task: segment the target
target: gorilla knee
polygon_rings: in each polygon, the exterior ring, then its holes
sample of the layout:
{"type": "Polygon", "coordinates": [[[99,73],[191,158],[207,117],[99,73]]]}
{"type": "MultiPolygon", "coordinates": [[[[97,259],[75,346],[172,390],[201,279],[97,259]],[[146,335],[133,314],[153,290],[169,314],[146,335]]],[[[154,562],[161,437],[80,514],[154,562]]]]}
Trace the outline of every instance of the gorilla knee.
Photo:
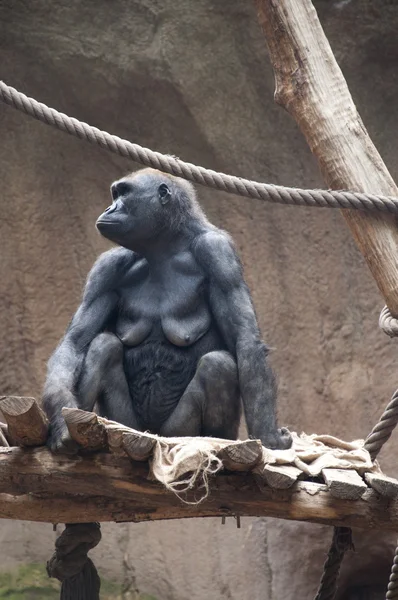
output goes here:
{"type": "Polygon", "coordinates": [[[237,379],[237,365],[231,354],[225,351],[213,351],[202,356],[198,364],[198,373],[205,376],[207,380],[209,378],[213,380],[229,378],[230,379],[237,379]]]}
{"type": "Polygon", "coordinates": [[[96,336],[90,345],[88,352],[88,356],[92,359],[98,361],[111,360],[113,359],[118,360],[122,359],[123,347],[122,343],[117,336],[109,332],[103,332],[96,336]]]}

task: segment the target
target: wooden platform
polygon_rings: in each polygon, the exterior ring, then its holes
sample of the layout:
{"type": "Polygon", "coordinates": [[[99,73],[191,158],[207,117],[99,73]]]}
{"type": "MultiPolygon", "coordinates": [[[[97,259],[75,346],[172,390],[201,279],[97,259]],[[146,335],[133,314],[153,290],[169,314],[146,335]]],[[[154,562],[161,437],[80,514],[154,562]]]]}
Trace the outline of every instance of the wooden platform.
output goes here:
{"type": "MultiPolygon", "coordinates": [[[[217,456],[222,462],[223,469],[215,476],[210,478],[210,493],[208,498],[199,504],[187,504],[151,477],[148,461],[159,440],[156,436],[135,431],[97,416],[77,409],[63,409],[72,437],[81,444],[82,451],[76,456],[55,456],[44,446],[34,447],[45,442],[47,427],[45,416],[32,399],[2,398],[0,406],[9,428],[2,427],[3,440],[20,440],[26,447],[0,446],[0,517],[44,522],[137,521],[196,517],[265,516],[326,524],[392,531],[398,531],[398,481],[379,472],[358,474],[356,470],[325,469],[317,480],[303,479],[304,474],[292,465],[262,465],[262,447],[258,439],[239,442],[222,441],[217,448],[217,456]]],[[[201,496],[202,491],[193,489],[183,499],[193,502],[201,496]]],[[[167,438],[166,444],[177,444],[177,438],[167,438]]]]}

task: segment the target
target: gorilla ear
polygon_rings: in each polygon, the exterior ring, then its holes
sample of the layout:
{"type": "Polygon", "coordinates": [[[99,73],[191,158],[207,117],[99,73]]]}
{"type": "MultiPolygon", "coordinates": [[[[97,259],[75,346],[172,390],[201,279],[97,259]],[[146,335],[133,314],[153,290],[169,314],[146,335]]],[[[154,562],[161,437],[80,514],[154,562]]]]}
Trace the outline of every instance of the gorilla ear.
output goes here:
{"type": "Polygon", "coordinates": [[[166,184],[162,183],[159,187],[158,190],[159,198],[162,205],[164,205],[168,203],[171,198],[171,193],[169,188],[166,184]]]}

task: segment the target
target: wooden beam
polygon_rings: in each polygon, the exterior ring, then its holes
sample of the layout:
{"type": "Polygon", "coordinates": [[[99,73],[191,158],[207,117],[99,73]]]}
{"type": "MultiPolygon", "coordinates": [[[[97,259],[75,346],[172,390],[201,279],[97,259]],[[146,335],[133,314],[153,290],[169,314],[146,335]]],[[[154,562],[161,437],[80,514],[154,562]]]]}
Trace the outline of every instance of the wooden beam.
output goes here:
{"type": "Polygon", "coordinates": [[[98,450],[107,448],[107,438],[105,425],[99,421],[98,417],[95,413],[83,411],[79,409],[65,407],[61,410],[70,434],[73,440],[77,442],[81,447],[87,450],[98,450]]]}
{"type": "Polygon", "coordinates": [[[286,489],[291,487],[303,473],[301,470],[291,465],[280,465],[266,464],[260,473],[256,470],[257,476],[261,476],[270,487],[277,489],[286,489]]]}
{"type": "Polygon", "coordinates": [[[0,423],[0,446],[6,447],[10,446],[9,445],[7,437],[8,432],[8,428],[6,424],[0,423]]]}
{"type": "Polygon", "coordinates": [[[262,452],[262,445],[260,441],[255,439],[251,440],[247,440],[236,443],[232,443],[225,447],[217,454],[222,461],[225,468],[234,471],[250,471],[261,461],[263,453],[262,452]]]}
{"type": "MultiPolygon", "coordinates": [[[[71,437],[80,445],[82,449],[89,450],[109,449],[113,454],[128,455],[132,460],[146,461],[152,454],[159,436],[146,432],[140,432],[109,420],[94,413],[88,412],[75,408],[63,408],[62,413],[66,422],[71,437]]],[[[261,460],[263,455],[263,448],[260,440],[251,439],[242,441],[219,440],[212,438],[215,443],[221,442],[221,447],[217,453],[225,468],[234,471],[248,471],[255,467],[261,460]]],[[[182,439],[188,439],[168,437],[167,442],[170,447],[176,444],[180,444],[182,439]]]]}
{"type": "Polygon", "coordinates": [[[222,473],[211,479],[211,491],[208,499],[197,505],[186,505],[159,483],[148,480],[148,465],[142,462],[132,463],[129,458],[109,453],[98,453],[82,456],[71,457],[53,455],[45,448],[13,448],[0,449],[0,518],[17,519],[46,522],[137,521],[195,517],[236,516],[266,516],[333,525],[338,525],[398,532],[398,500],[381,501],[379,495],[369,488],[359,500],[348,500],[333,498],[325,485],[307,482],[297,482],[290,489],[276,491],[267,486],[260,489],[251,473],[222,473]]]}
{"type": "MultiPolygon", "coordinates": [[[[370,138],[357,111],[344,78],[321,26],[311,0],[256,0],[260,24],[264,30],[276,81],[275,100],[289,112],[298,124],[318,162],[326,184],[333,189],[345,189],[398,196],[398,189],[370,138]]],[[[343,210],[343,215],[357,244],[365,259],[392,314],[398,318],[398,230],[396,218],[390,215],[343,210]]]]}
{"type": "Polygon", "coordinates": [[[8,433],[10,437],[16,444],[24,446],[31,446],[42,445],[46,442],[48,431],[48,422],[46,417],[34,398],[28,397],[18,397],[14,396],[8,397],[2,396],[0,399],[0,407],[8,426],[8,433]]]}
{"type": "Polygon", "coordinates": [[[327,468],[322,470],[323,475],[328,489],[334,497],[351,500],[355,500],[361,497],[365,493],[368,488],[363,480],[356,471],[351,470],[335,469],[327,468]]]}
{"type": "Polygon", "coordinates": [[[390,498],[396,498],[398,495],[398,482],[395,478],[388,477],[383,474],[377,473],[365,473],[365,481],[376,491],[382,496],[390,498]]]}

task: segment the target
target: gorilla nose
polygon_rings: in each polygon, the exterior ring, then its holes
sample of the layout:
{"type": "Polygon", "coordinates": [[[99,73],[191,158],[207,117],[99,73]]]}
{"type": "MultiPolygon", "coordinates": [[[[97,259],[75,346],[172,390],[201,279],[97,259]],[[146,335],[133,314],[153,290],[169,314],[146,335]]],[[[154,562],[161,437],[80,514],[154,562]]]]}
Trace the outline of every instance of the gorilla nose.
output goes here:
{"type": "Polygon", "coordinates": [[[104,214],[106,213],[109,214],[115,211],[116,209],[116,203],[115,203],[111,205],[105,209],[104,214]]]}

